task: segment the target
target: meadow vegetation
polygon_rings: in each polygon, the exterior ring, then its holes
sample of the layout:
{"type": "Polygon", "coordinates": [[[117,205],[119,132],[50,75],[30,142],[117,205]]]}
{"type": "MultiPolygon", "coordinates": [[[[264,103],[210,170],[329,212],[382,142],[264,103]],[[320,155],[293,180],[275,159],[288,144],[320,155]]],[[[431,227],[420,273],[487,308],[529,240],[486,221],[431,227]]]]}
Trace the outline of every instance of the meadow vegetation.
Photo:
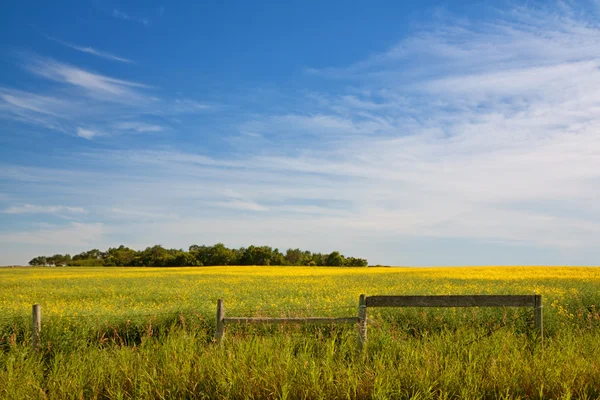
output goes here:
{"type": "Polygon", "coordinates": [[[224,398],[359,398],[363,399],[410,398],[600,398],[600,269],[563,267],[389,268],[229,267],[189,268],[16,268],[0,270],[0,398],[20,399],[27,398],[224,398]],[[542,348],[532,329],[533,310],[516,308],[369,309],[368,344],[362,354],[357,351],[357,334],[355,326],[230,326],[221,345],[213,343],[216,299],[223,298],[228,316],[356,316],[359,294],[543,294],[546,339],[542,348]],[[32,352],[30,344],[30,312],[32,303],[42,304],[42,351],[32,352]]]}

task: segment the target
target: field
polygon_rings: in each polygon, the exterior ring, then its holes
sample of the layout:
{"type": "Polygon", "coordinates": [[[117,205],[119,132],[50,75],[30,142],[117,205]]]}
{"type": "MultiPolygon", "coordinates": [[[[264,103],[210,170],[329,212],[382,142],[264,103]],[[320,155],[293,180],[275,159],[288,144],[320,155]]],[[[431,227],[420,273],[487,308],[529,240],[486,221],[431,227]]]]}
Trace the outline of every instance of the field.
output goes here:
{"type": "Polygon", "coordinates": [[[600,390],[600,268],[544,267],[388,268],[220,267],[188,268],[22,268],[0,269],[0,398],[120,398],[285,398],[289,399],[348,398],[599,398],[600,390]],[[531,328],[533,311],[519,308],[369,309],[369,337],[366,350],[358,353],[356,326],[229,326],[223,344],[213,344],[216,299],[224,299],[227,316],[356,316],[360,293],[371,294],[542,294],[544,301],[545,340],[542,346],[531,328]],[[31,305],[38,302],[42,308],[42,351],[31,351],[31,305]]]}

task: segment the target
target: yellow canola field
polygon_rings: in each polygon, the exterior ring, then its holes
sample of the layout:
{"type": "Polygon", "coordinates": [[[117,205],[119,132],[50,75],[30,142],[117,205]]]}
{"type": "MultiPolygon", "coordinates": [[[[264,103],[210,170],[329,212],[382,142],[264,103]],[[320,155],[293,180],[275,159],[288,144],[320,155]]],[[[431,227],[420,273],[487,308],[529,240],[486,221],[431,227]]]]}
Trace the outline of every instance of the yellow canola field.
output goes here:
{"type": "Polygon", "coordinates": [[[281,316],[286,315],[346,315],[356,306],[360,294],[374,295],[391,294],[401,295],[418,294],[543,294],[546,309],[568,318],[585,317],[600,306],[600,267],[455,267],[433,268],[350,268],[312,267],[229,267],[151,268],[14,268],[0,269],[0,308],[3,318],[29,315],[32,303],[41,303],[44,317],[103,315],[127,317],[143,314],[179,312],[191,312],[207,315],[213,314],[217,298],[224,299],[228,314],[281,316]]]}

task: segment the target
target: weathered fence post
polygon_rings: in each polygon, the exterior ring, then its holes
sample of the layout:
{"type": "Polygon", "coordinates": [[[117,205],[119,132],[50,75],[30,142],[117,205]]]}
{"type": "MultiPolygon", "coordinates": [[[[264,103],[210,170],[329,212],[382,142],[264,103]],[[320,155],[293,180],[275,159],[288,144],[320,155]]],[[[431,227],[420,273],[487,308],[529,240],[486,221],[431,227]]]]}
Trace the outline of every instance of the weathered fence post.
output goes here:
{"type": "Polygon", "coordinates": [[[534,326],[537,331],[539,335],[541,344],[543,345],[543,309],[542,296],[538,294],[539,295],[535,295],[534,316],[534,326]]]}
{"type": "Polygon", "coordinates": [[[367,318],[366,297],[364,294],[361,294],[359,298],[358,315],[358,347],[361,352],[366,344],[367,336],[367,318]]]}
{"type": "Polygon", "coordinates": [[[39,304],[34,304],[32,307],[32,345],[33,349],[37,351],[40,350],[40,342],[41,320],[41,310],[39,304]]]}
{"type": "Polygon", "coordinates": [[[218,298],[217,302],[216,317],[216,326],[215,339],[217,343],[220,343],[224,336],[224,321],[223,321],[225,313],[223,300],[218,298]]]}

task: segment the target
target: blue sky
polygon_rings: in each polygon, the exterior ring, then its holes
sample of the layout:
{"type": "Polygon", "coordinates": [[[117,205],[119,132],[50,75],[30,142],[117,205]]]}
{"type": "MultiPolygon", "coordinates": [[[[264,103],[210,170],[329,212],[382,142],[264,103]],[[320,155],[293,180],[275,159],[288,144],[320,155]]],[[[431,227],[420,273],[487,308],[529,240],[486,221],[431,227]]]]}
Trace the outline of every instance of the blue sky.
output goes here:
{"type": "Polygon", "coordinates": [[[296,246],[316,251],[338,250],[377,263],[403,265],[599,264],[600,245],[600,2],[433,2],[149,2],[75,1],[71,2],[4,2],[0,8],[0,264],[20,264],[39,254],[69,253],[124,244],[138,249],[155,244],[178,248],[220,242],[233,247],[266,244],[283,249],[296,246]]]}

